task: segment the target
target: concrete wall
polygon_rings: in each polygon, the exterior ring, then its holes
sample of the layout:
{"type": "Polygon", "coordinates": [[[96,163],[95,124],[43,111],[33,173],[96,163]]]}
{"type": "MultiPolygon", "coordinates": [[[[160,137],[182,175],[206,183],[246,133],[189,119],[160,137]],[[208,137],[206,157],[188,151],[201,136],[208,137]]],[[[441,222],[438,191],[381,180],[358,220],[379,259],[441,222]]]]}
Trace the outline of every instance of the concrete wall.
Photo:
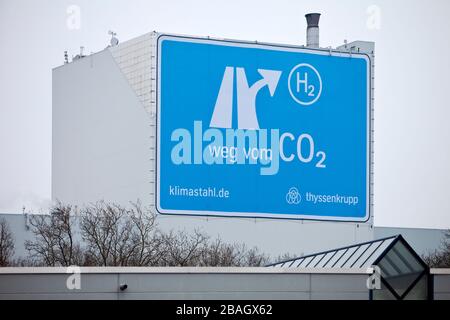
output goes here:
{"type": "Polygon", "coordinates": [[[147,202],[151,191],[149,150],[151,146],[149,138],[150,132],[150,120],[140,101],[120,71],[109,50],[108,49],[53,70],[53,125],[52,158],[52,199],[80,205],[101,200],[125,203],[139,199],[147,202]]]}
{"type": "Polygon", "coordinates": [[[434,296],[435,301],[436,300],[450,300],[450,269],[431,269],[431,273],[433,278],[434,296]]]}
{"type": "Polygon", "coordinates": [[[81,289],[68,290],[66,283],[69,276],[64,268],[0,268],[0,299],[194,299],[198,300],[221,299],[336,299],[365,300],[369,298],[369,293],[366,287],[366,280],[368,276],[364,270],[343,270],[339,274],[331,271],[274,269],[262,268],[81,268],[81,289]],[[120,291],[119,286],[125,283],[129,286],[125,291],[120,291]]]}
{"type": "MultiPolygon", "coordinates": [[[[367,272],[361,269],[345,269],[337,270],[258,268],[176,268],[172,267],[152,268],[128,267],[80,268],[80,289],[68,289],[67,282],[71,283],[74,271],[63,268],[0,268],[0,300],[13,299],[171,299],[192,299],[197,300],[220,299],[265,299],[269,300],[284,299],[296,299],[365,300],[369,299],[369,292],[366,286],[367,272]],[[124,292],[120,290],[120,284],[127,284],[128,288],[124,292]]],[[[450,269],[431,269],[434,285],[434,300],[450,299],[450,269]]]]}

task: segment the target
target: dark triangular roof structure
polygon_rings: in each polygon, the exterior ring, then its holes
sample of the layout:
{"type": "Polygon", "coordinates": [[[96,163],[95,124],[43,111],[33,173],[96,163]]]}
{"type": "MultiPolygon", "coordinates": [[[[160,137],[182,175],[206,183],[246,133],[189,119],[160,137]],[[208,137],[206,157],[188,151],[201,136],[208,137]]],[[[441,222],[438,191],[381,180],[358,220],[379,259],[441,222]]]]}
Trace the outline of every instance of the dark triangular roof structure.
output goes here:
{"type": "Polygon", "coordinates": [[[308,255],[271,264],[266,267],[313,269],[336,269],[336,273],[341,269],[359,269],[378,268],[382,285],[378,290],[371,290],[371,293],[374,298],[386,299],[405,299],[409,298],[414,299],[425,299],[429,298],[429,268],[400,234],[399,235],[389,237],[361,243],[308,255]]]}

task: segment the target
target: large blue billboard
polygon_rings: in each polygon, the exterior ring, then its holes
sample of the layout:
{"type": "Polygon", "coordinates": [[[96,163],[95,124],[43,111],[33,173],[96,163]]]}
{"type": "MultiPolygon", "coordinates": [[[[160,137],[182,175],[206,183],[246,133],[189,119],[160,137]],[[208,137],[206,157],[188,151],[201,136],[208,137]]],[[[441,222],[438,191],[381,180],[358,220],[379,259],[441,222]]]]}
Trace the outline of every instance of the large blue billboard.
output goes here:
{"type": "Polygon", "coordinates": [[[158,39],[157,66],[157,179],[156,207],[159,213],[174,214],[350,221],[367,221],[369,217],[370,155],[370,78],[371,62],[366,54],[352,54],[285,46],[215,40],[167,35],[160,35],[158,39]]]}

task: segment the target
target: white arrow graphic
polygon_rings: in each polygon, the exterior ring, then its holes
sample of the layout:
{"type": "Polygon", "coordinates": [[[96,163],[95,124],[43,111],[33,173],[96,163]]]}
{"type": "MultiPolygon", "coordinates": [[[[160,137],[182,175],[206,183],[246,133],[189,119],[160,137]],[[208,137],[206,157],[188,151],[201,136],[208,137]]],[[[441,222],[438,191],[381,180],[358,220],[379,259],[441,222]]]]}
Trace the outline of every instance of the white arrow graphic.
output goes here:
{"type": "MultiPolygon", "coordinates": [[[[258,93],[263,87],[267,86],[269,90],[270,95],[273,96],[277,87],[282,71],[257,69],[262,78],[249,87],[245,71],[243,68],[236,68],[237,99],[238,111],[238,129],[259,129],[259,125],[256,112],[256,97],[258,93]]],[[[234,67],[226,66],[224,73],[211,120],[210,127],[225,128],[232,128],[232,123],[233,85],[234,67]]]]}
{"type": "Polygon", "coordinates": [[[256,97],[258,93],[263,87],[267,85],[270,95],[273,96],[277,87],[281,75],[281,71],[260,69],[257,70],[263,78],[254,83],[251,87],[249,87],[244,68],[236,68],[237,93],[238,109],[238,129],[259,129],[259,125],[256,112],[256,97]]]}
{"type": "Polygon", "coordinates": [[[232,115],[233,93],[233,87],[234,67],[226,67],[224,73],[219,91],[216,102],[213,114],[210,123],[210,127],[223,128],[231,128],[232,122],[232,115]]]}

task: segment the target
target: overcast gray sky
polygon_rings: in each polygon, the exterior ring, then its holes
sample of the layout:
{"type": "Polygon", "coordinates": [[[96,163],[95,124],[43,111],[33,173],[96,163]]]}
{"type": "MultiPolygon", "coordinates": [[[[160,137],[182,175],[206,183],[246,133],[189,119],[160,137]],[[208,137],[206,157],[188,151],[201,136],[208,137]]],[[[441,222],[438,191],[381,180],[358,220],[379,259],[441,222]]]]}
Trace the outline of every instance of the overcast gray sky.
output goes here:
{"type": "Polygon", "coordinates": [[[450,19],[450,1],[446,0],[367,0],[308,0],[247,1],[239,0],[216,1],[208,0],[101,1],[0,0],[0,212],[21,212],[24,205],[28,210],[43,211],[50,201],[51,180],[51,69],[63,63],[63,51],[68,50],[70,55],[76,55],[83,44],[87,53],[102,50],[109,42],[108,30],[115,30],[121,42],[153,30],[166,32],[291,44],[305,44],[305,12],[321,12],[321,47],[342,45],[344,39],[376,41],[375,105],[375,224],[385,226],[450,228],[450,127],[448,123],[450,112],[448,97],[450,90],[450,19]]]}

